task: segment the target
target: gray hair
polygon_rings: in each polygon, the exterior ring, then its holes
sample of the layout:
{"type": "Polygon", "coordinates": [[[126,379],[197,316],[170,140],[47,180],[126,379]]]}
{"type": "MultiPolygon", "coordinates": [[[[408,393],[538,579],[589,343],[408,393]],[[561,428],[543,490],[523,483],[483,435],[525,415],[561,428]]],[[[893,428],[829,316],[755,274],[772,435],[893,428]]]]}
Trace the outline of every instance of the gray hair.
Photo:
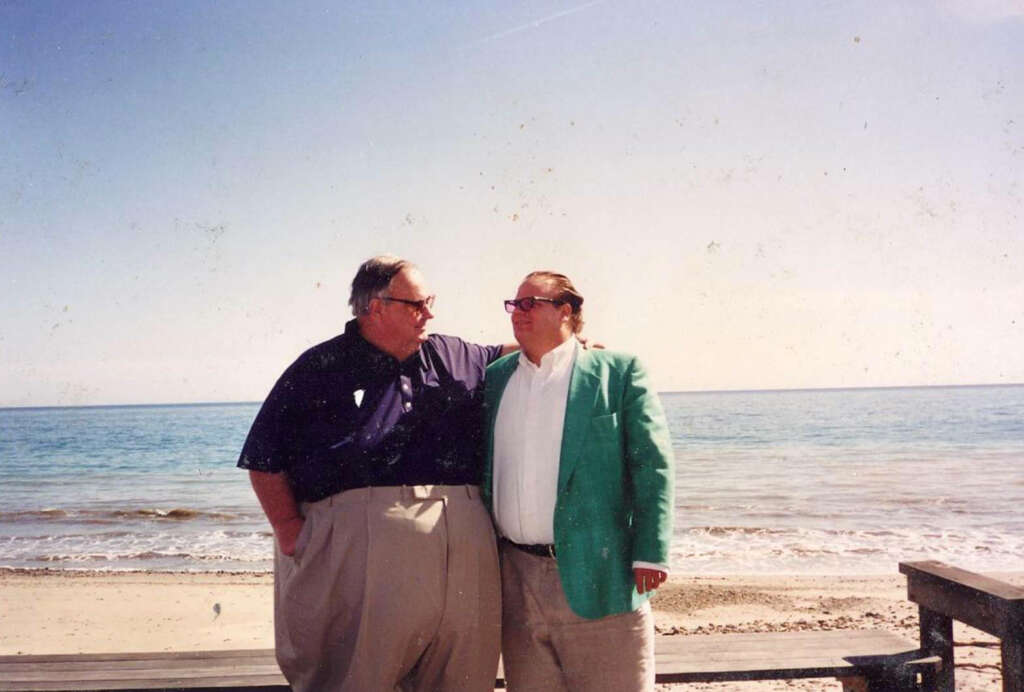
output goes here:
{"type": "Polygon", "coordinates": [[[357,317],[366,313],[369,309],[369,304],[372,299],[380,296],[388,287],[392,279],[402,270],[415,267],[411,262],[389,254],[385,254],[368,259],[359,268],[351,284],[351,294],[348,302],[352,309],[352,314],[357,317]]]}

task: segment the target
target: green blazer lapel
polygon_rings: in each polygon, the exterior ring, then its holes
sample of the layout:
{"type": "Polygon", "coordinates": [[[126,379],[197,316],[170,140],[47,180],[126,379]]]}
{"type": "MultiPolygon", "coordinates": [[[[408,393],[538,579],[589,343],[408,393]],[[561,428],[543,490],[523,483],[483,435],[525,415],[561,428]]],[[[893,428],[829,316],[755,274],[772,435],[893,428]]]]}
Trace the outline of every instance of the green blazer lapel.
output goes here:
{"type": "Polygon", "coordinates": [[[490,509],[492,505],[493,452],[494,440],[494,427],[499,404],[509,379],[515,371],[518,364],[518,352],[505,356],[488,367],[485,378],[485,396],[487,423],[487,430],[484,466],[481,481],[481,495],[486,506],[490,509]]]}
{"type": "Polygon", "coordinates": [[[485,400],[488,408],[487,415],[488,429],[492,430],[502,396],[508,381],[518,366],[518,351],[496,362],[487,370],[485,381],[485,400]]]}
{"type": "Polygon", "coordinates": [[[563,427],[558,484],[559,493],[563,492],[580,456],[593,413],[594,404],[598,395],[601,381],[596,362],[587,351],[581,348],[578,352],[571,374],[563,427]]]}

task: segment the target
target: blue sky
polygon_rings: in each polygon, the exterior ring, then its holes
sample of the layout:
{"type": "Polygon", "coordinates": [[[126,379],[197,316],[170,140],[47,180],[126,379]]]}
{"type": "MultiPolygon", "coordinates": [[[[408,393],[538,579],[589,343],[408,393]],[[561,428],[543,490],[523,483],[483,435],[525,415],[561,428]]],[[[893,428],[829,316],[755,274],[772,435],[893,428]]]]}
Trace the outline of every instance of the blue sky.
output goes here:
{"type": "Polygon", "coordinates": [[[586,297],[588,335],[644,357],[662,390],[905,385],[1024,382],[1024,189],[1024,2],[629,2],[413,3],[51,2],[0,2],[0,275],[6,294],[0,320],[0,405],[58,405],[259,399],[299,351],[338,332],[345,321],[348,284],[360,260],[387,250],[419,262],[439,300],[435,330],[491,344],[512,338],[501,303],[529,270],[548,267],[570,274],[586,297]]]}

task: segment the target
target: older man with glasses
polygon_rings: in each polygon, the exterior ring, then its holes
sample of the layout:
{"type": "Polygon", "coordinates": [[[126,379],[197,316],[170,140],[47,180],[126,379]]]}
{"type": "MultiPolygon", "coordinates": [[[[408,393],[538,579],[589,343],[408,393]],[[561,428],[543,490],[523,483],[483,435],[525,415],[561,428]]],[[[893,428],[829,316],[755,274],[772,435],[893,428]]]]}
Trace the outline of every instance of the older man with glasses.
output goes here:
{"type": "Polygon", "coordinates": [[[500,590],[495,539],[490,520],[480,498],[483,439],[482,387],[486,366],[514,346],[481,346],[425,331],[435,303],[417,267],[391,255],[365,261],[353,279],[350,303],[355,318],[346,324],[344,333],[303,353],[280,377],[254,421],[237,465],[250,471],[251,482],[275,534],[275,630],[277,659],[293,690],[493,690],[500,642],[500,590]]]}

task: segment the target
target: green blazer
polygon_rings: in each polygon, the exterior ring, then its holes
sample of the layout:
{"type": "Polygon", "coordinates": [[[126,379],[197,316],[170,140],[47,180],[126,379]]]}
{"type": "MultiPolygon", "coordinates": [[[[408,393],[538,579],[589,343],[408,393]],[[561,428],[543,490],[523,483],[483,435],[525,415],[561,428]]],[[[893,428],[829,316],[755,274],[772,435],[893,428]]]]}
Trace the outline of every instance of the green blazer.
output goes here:
{"type": "MultiPolygon", "coordinates": [[[[639,361],[634,356],[601,350],[579,350],[572,370],[564,420],[554,524],[554,537],[561,582],[570,607],[579,616],[592,619],[635,610],[650,596],[636,591],[632,570],[633,561],[669,564],[673,506],[673,457],[669,431],[660,403],[639,361]]],[[[487,452],[482,487],[483,499],[490,509],[492,497],[494,423],[504,388],[518,365],[518,352],[495,361],[487,370],[485,381],[488,424],[487,452]]]]}

